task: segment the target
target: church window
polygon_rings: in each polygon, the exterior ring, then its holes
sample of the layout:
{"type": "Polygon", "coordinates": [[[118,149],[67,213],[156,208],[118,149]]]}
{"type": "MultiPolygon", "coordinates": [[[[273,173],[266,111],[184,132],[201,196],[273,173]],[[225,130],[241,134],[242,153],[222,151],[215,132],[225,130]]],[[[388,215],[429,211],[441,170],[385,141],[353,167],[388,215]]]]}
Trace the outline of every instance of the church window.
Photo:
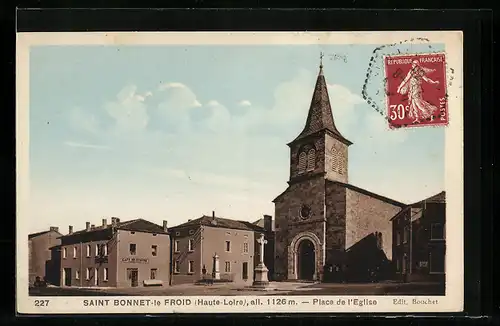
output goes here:
{"type": "Polygon", "coordinates": [[[298,170],[299,173],[304,173],[306,168],[307,162],[307,156],[305,152],[301,152],[299,155],[299,159],[298,170]]]}
{"type": "Polygon", "coordinates": [[[307,170],[309,171],[314,170],[315,166],[315,151],[314,149],[310,149],[308,152],[307,159],[307,170]]]}

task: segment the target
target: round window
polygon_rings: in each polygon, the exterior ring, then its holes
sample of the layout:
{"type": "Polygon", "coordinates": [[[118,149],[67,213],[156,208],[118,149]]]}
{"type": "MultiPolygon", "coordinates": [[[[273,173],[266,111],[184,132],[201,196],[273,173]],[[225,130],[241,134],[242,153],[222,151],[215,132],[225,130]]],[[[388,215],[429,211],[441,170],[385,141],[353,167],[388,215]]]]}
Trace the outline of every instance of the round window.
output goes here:
{"type": "Polygon", "coordinates": [[[311,209],[310,207],[306,205],[302,205],[301,209],[300,210],[300,215],[302,219],[308,219],[311,213],[311,209]]]}

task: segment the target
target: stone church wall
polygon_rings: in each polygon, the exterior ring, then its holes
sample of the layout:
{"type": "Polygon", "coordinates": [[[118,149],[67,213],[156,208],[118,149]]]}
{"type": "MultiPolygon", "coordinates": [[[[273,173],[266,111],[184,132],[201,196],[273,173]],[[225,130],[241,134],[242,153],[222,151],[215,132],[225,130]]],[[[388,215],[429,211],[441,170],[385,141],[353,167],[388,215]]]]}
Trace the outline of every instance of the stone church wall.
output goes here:
{"type": "Polygon", "coordinates": [[[394,215],[401,210],[401,207],[392,204],[382,200],[357,191],[352,189],[346,188],[346,226],[345,249],[349,248],[373,232],[382,232],[382,248],[388,259],[392,261],[392,224],[390,220],[394,215]]]}
{"type": "Polygon", "coordinates": [[[327,262],[333,262],[337,260],[335,256],[337,251],[343,251],[345,248],[345,234],[346,220],[345,216],[346,212],[346,189],[344,186],[331,182],[326,182],[326,203],[327,211],[326,215],[327,223],[327,230],[326,234],[327,240],[327,256],[326,258],[327,262]]]}
{"type": "MultiPolygon", "coordinates": [[[[323,237],[324,195],[325,180],[321,176],[293,184],[275,201],[276,234],[275,247],[275,274],[278,279],[288,278],[288,274],[294,265],[293,256],[289,251],[289,247],[294,237],[306,231],[310,232],[322,241],[323,237]],[[303,204],[308,205],[311,209],[311,214],[309,218],[305,219],[301,219],[300,214],[300,209],[303,204]]],[[[320,259],[316,259],[317,266],[321,266],[322,262],[322,252],[323,248],[316,248],[320,259]]]]}

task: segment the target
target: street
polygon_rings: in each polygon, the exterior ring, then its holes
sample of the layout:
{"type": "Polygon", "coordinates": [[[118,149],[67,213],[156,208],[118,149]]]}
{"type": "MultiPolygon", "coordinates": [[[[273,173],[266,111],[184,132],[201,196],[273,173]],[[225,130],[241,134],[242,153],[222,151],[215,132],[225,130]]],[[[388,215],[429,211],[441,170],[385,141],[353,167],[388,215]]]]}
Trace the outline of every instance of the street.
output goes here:
{"type": "Polygon", "coordinates": [[[186,284],[161,287],[144,287],[117,289],[115,288],[64,288],[58,287],[36,288],[30,288],[29,294],[32,296],[216,296],[220,295],[224,296],[261,295],[444,295],[444,285],[437,283],[373,283],[351,284],[319,283],[315,284],[294,283],[286,282],[282,283],[272,282],[267,290],[259,290],[235,284],[203,285],[186,284]]]}

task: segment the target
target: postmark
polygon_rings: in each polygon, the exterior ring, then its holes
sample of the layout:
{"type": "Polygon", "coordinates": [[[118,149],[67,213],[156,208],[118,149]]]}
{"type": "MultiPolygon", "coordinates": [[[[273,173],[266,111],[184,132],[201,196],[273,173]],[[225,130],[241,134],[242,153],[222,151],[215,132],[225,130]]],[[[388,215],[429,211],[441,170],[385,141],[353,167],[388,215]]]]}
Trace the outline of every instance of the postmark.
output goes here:
{"type": "Polygon", "coordinates": [[[386,87],[386,108],[390,128],[396,128],[418,126],[444,126],[448,124],[448,106],[446,86],[447,86],[445,68],[446,57],[444,53],[386,56],[384,60],[386,87]]]}
{"type": "MultiPolygon", "coordinates": [[[[429,38],[423,37],[414,37],[396,42],[379,46],[373,49],[366,71],[365,79],[362,87],[361,94],[363,98],[382,118],[386,120],[390,129],[398,129],[406,126],[403,124],[393,124],[387,104],[387,99],[385,95],[388,93],[388,86],[389,78],[386,72],[385,58],[390,57],[406,56],[439,55],[446,55],[442,44],[434,43],[429,38]]],[[[445,59],[444,64],[444,74],[445,84],[441,83],[440,88],[447,89],[452,86],[455,78],[455,70],[445,59]]],[[[445,125],[449,123],[450,119],[448,115],[445,124],[440,124],[433,118],[433,125],[445,125]]],[[[407,126],[421,126],[421,123],[415,123],[405,125],[407,126]]],[[[450,95],[445,93],[446,98],[450,95]]]]}

